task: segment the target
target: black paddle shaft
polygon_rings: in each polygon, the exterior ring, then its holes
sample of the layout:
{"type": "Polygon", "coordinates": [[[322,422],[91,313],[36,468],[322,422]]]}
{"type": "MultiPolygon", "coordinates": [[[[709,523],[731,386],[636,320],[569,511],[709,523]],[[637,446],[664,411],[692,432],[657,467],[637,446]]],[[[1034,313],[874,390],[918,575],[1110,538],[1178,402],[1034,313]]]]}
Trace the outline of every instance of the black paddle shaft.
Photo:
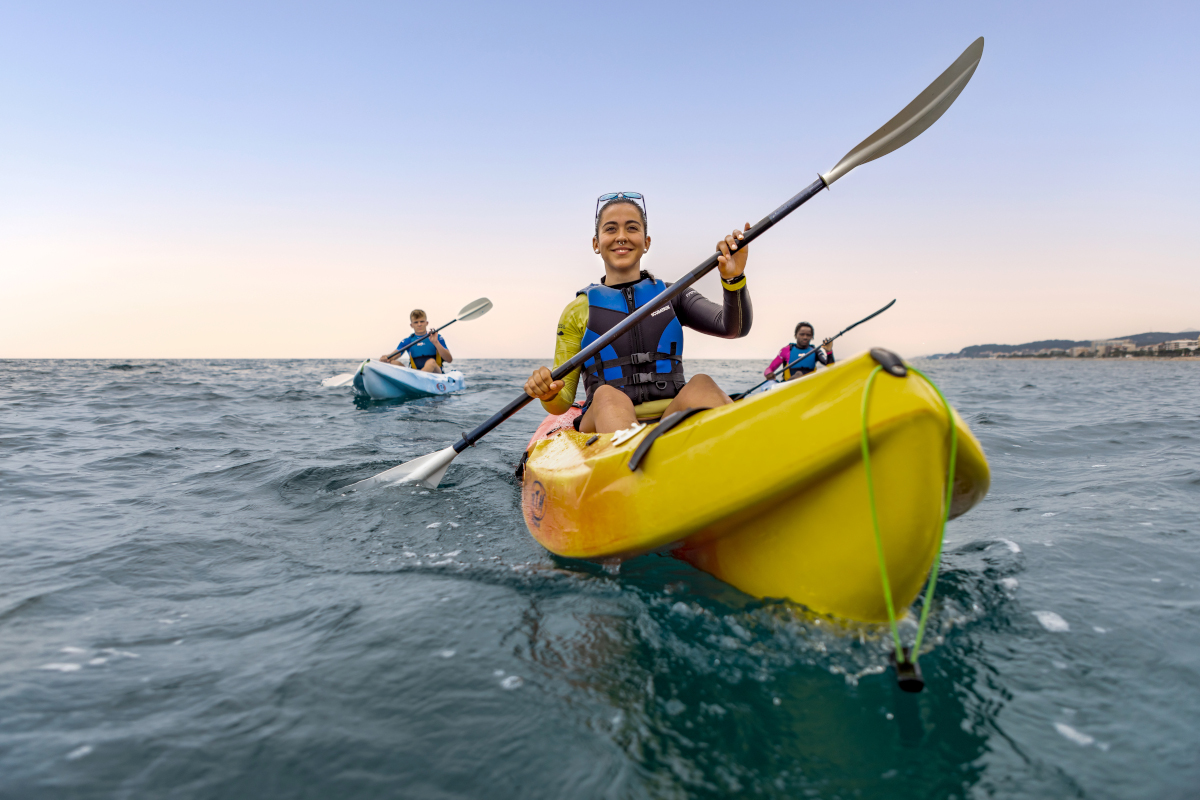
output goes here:
{"type": "Polygon", "coordinates": [[[431,337],[435,333],[439,333],[446,328],[458,321],[457,318],[442,326],[427,333],[415,341],[389,354],[385,360],[389,360],[398,356],[406,352],[413,347],[431,337]]]}
{"type": "MultiPolygon", "coordinates": [[[[647,304],[636,310],[620,323],[601,336],[570,359],[553,370],[551,374],[553,381],[562,379],[665,303],[672,301],[698,280],[718,265],[719,253],[715,253],[656,297],[656,302],[647,304]]],[[[816,181],[797,194],[746,231],[738,246],[744,248],[827,186],[820,177],[816,181]]],[[[533,398],[523,393],[487,420],[470,432],[464,432],[461,439],[452,446],[459,454],[529,403],[533,398]]]]}

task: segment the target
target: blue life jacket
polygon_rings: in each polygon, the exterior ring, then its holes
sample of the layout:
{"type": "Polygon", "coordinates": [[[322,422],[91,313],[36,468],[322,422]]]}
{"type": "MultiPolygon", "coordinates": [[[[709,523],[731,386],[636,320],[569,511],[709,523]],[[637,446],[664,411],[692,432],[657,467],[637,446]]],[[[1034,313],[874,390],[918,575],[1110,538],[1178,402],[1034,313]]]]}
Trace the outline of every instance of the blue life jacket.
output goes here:
{"type": "MultiPolygon", "coordinates": [[[[422,369],[427,361],[431,358],[435,359],[439,369],[442,365],[442,360],[430,337],[409,349],[407,352],[410,358],[411,364],[414,369],[422,369]]],[[[414,333],[403,340],[398,344],[396,350],[421,337],[414,333]]],[[[437,339],[445,349],[447,345],[439,333],[437,339]]]]}
{"type": "MultiPolygon", "coordinates": [[[[673,398],[686,383],[682,362],[683,340],[682,327],[669,302],[601,350],[598,355],[584,362],[582,372],[586,394],[585,404],[590,404],[594,391],[602,384],[622,390],[636,405],[654,400],[673,398]]],[[[576,294],[586,294],[589,306],[587,326],[580,347],[586,347],[620,323],[636,309],[652,302],[667,289],[665,282],[651,278],[642,271],[642,279],[620,290],[600,284],[591,284],[576,294]]]]}
{"type": "Polygon", "coordinates": [[[802,349],[793,342],[788,345],[788,359],[786,363],[792,365],[789,369],[785,369],[783,377],[785,381],[790,379],[792,371],[802,374],[806,374],[815,370],[817,362],[817,348],[811,344],[806,348],[802,349]],[[791,364],[804,353],[808,355],[797,363],[791,364]]]}

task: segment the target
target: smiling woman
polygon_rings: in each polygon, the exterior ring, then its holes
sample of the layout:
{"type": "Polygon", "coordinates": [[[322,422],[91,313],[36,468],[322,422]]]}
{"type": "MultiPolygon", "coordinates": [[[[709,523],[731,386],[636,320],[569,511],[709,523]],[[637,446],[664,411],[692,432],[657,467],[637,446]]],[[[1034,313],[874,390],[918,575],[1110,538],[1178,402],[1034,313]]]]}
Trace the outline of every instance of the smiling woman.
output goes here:
{"type": "MultiPolygon", "coordinates": [[[[574,403],[580,374],[585,386],[584,412],[578,419],[579,431],[609,433],[631,426],[641,419],[654,419],[678,411],[724,405],[732,401],[707,375],[696,375],[688,382],[682,368],[684,326],[715,336],[738,339],[750,331],[752,311],[744,274],[748,251],[738,246],[743,233],[736,229],[717,244],[724,303],[714,304],[692,289],[664,305],[561,380],[553,380],[550,369],[540,366],[525,383],[526,394],[540,400],[550,414],[562,414],[574,403]]],[[[670,286],[641,268],[641,259],[651,246],[643,195],[632,192],[616,192],[598,198],[593,251],[601,256],[606,271],[599,283],[582,288],[560,317],[555,353],[555,367],[560,366],[642,306],[654,302],[670,286]]]]}

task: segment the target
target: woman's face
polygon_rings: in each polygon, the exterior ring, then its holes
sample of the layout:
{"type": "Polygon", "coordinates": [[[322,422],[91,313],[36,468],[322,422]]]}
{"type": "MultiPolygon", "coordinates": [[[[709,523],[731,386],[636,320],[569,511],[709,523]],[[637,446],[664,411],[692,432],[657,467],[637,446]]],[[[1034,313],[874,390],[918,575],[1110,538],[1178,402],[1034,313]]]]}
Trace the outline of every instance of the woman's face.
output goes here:
{"type": "Polygon", "coordinates": [[[606,266],[621,270],[627,270],[638,265],[642,256],[649,248],[651,239],[646,234],[638,208],[630,203],[617,203],[604,208],[599,223],[598,235],[593,239],[594,249],[598,250],[606,266]]]}
{"type": "Polygon", "coordinates": [[[801,326],[796,334],[796,339],[797,345],[803,348],[808,346],[812,339],[814,334],[813,330],[806,326],[801,326]]]}

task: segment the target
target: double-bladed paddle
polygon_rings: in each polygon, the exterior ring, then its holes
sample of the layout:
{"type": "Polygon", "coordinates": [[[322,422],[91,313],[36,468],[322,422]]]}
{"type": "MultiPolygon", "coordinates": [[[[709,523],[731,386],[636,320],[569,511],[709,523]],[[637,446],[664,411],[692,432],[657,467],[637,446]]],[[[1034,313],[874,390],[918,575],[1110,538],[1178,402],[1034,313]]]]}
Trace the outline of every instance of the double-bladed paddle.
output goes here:
{"type": "MultiPolygon", "coordinates": [[[[769,377],[747,390],[731,396],[732,399],[737,400],[747,396],[763,385],[774,379],[781,373],[791,368],[812,354],[818,348],[814,348],[773,372],[769,377]]],[[[825,347],[847,332],[881,314],[895,304],[896,300],[892,299],[887,305],[868,316],[849,326],[821,343],[818,347],[825,347]]]]}
{"type": "MultiPolygon", "coordinates": [[[[975,71],[982,56],[984,41],[981,36],[967,48],[956,61],[899,113],[848,153],[830,170],[744,233],[739,245],[745,247],[793,211],[856,167],[892,152],[915,138],[933,124],[957,98],[975,71]]],[[[445,449],[417,458],[347,487],[353,489],[376,483],[419,483],[436,489],[455,457],[534,399],[522,393],[481,425],[462,435],[461,439],[445,449]]],[[[718,265],[718,253],[714,253],[657,297],[655,303],[644,305],[550,373],[554,381],[562,379],[665,303],[669,302],[718,265]]]]}
{"type": "MultiPolygon", "coordinates": [[[[475,319],[487,313],[494,306],[488,298],[481,298],[461,308],[457,317],[439,328],[434,329],[412,342],[392,352],[382,360],[387,361],[404,353],[413,347],[458,321],[467,321],[475,319]]],[[[337,387],[347,385],[352,382],[357,372],[353,373],[343,373],[323,380],[322,385],[328,387],[337,387]]]]}

